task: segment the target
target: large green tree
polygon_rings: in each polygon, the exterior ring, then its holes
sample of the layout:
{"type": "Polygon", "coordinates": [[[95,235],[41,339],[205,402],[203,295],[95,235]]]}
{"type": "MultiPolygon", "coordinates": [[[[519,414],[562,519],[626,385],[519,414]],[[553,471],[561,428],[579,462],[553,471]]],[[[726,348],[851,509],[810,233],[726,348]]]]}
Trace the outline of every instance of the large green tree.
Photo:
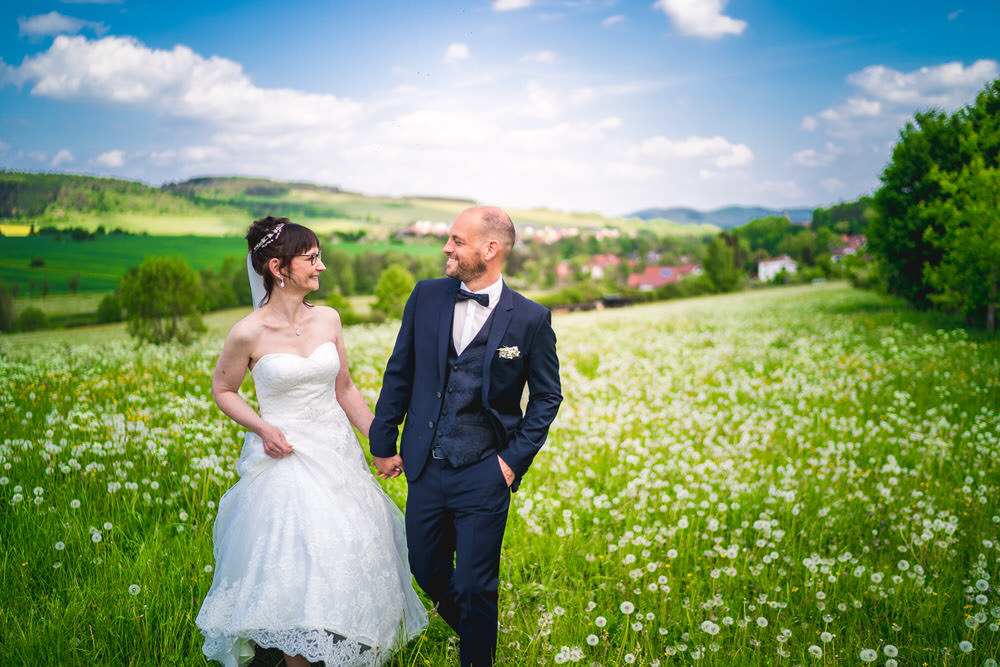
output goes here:
{"type": "Polygon", "coordinates": [[[381,274],[374,289],[376,300],[372,309],[391,319],[400,319],[407,299],[415,284],[415,280],[412,274],[402,266],[394,264],[385,269],[381,274]]]}
{"type": "Polygon", "coordinates": [[[159,344],[174,340],[183,343],[191,342],[204,328],[198,309],[203,305],[202,285],[198,275],[183,259],[174,257],[152,257],[145,260],[137,269],[128,271],[119,284],[117,291],[126,314],[128,332],[141,341],[146,341],[159,344]]]}
{"type": "Polygon", "coordinates": [[[703,265],[704,272],[713,289],[718,292],[726,292],[734,290],[741,283],[742,273],[735,263],[735,252],[732,244],[728,242],[728,237],[722,233],[713,238],[709,245],[703,265]]]}
{"type": "Polygon", "coordinates": [[[929,227],[924,239],[941,252],[939,264],[925,266],[926,281],[934,291],[930,299],[960,313],[970,320],[983,322],[988,330],[995,331],[1000,284],[1000,168],[986,166],[982,156],[976,156],[969,165],[956,174],[943,173],[935,168],[928,177],[937,181],[945,198],[925,205],[928,213],[940,221],[941,233],[929,227]]]}
{"type": "Polygon", "coordinates": [[[986,303],[973,304],[956,296],[961,293],[975,294],[989,276],[980,272],[984,267],[971,253],[958,251],[958,243],[975,239],[985,243],[990,234],[991,218],[967,213],[989,207],[990,190],[986,182],[1000,165],[1000,80],[996,80],[979,94],[974,104],[950,115],[937,110],[921,112],[903,130],[882,177],[882,186],[874,195],[874,216],[869,226],[868,247],[878,261],[882,279],[889,291],[923,307],[939,304],[970,316],[986,309],[986,303]],[[975,200],[985,198],[982,206],[975,200]]]}

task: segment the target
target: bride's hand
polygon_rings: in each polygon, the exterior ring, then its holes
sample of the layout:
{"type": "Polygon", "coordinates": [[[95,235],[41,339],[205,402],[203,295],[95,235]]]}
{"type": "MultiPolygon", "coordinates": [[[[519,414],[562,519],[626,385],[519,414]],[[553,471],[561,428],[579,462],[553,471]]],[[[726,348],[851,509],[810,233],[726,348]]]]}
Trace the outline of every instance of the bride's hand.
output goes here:
{"type": "Polygon", "coordinates": [[[266,423],[258,435],[262,438],[265,453],[272,458],[281,458],[290,453],[292,449],[281,430],[266,423]]]}

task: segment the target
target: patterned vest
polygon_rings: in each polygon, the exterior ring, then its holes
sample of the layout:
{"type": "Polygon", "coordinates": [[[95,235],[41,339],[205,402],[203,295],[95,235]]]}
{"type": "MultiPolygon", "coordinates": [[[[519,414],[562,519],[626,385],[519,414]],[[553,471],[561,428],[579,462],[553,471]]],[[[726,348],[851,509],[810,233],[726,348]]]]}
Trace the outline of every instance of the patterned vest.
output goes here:
{"type": "Polygon", "coordinates": [[[494,318],[492,312],[479,332],[459,356],[449,335],[445,390],[434,439],[431,444],[440,448],[451,465],[457,467],[480,461],[496,451],[499,443],[493,426],[482,405],[482,370],[488,335],[494,318]]]}

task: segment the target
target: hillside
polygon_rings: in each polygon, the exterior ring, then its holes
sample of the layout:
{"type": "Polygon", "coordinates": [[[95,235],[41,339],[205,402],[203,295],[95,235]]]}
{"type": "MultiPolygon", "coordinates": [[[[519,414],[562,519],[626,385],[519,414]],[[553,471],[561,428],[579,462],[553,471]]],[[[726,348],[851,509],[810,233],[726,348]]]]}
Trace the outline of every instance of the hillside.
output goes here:
{"type": "MultiPolygon", "coordinates": [[[[156,187],[129,180],[65,174],[0,171],[0,228],[7,235],[25,235],[31,226],[80,227],[91,230],[101,227],[155,235],[197,235],[206,236],[243,235],[249,220],[267,215],[285,216],[304,223],[321,233],[363,230],[369,239],[387,239],[398,230],[418,220],[450,221],[463,209],[477,202],[468,199],[428,195],[393,197],[368,195],[317,184],[242,177],[203,177],[156,187]]],[[[682,224],[668,219],[610,218],[594,213],[556,211],[545,208],[507,209],[519,226],[597,228],[614,227],[630,231],[648,230],[660,235],[697,237],[714,234],[719,228],[710,224],[682,224]]]]}
{"type": "Polygon", "coordinates": [[[724,229],[730,229],[741,226],[753,220],[773,216],[787,215],[792,222],[801,224],[811,221],[813,209],[804,208],[772,209],[761,207],[737,206],[728,206],[706,211],[682,207],[664,208],[654,208],[637,211],[627,216],[648,220],[664,219],[684,224],[708,224],[724,229]]]}

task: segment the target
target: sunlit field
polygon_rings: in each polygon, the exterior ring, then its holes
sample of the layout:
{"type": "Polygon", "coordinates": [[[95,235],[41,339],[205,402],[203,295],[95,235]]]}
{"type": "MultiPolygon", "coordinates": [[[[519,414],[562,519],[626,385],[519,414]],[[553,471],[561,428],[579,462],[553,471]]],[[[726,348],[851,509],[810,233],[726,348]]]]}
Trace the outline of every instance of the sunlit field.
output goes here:
{"type": "MultiPolygon", "coordinates": [[[[499,661],[507,665],[578,663],[585,665],[995,665],[1000,652],[1000,341],[932,321],[883,298],[835,284],[742,294],[556,317],[565,401],[549,440],[513,500],[502,564],[499,661]]],[[[223,416],[210,399],[209,377],[222,339],[215,335],[193,347],[141,347],[122,341],[5,346],[0,338],[0,524],[2,528],[0,663],[35,665],[204,665],[194,618],[212,579],[212,523],[220,496],[233,483],[242,430],[223,416]]],[[[347,329],[353,377],[372,404],[396,332],[393,325],[347,329]]],[[[427,630],[394,659],[393,665],[457,665],[456,641],[436,616],[427,630]]],[[[402,505],[405,481],[393,480],[385,488],[402,505]]]]}

